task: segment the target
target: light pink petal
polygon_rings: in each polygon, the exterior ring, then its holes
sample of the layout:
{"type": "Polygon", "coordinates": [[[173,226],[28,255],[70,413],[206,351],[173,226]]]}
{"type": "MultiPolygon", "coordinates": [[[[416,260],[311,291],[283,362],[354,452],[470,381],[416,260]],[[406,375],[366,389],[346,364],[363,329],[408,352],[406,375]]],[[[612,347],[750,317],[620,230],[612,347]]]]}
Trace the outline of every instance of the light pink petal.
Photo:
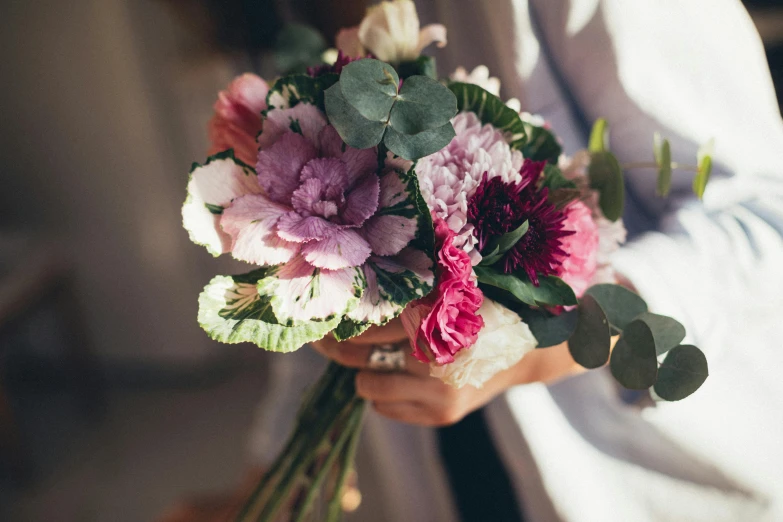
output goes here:
{"type": "Polygon", "coordinates": [[[343,229],[335,232],[327,238],[321,240],[308,242],[302,248],[302,253],[307,261],[311,264],[318,267],[333,270],[358,266],[362,264],[371,254],[370,244],[353,229],[343,229]]]}
{"type": "Polygon", "coordinates": [[[342,227],[318,216],[303,216],[294,210],[283,215],[279,220],[277,224],[277,233],[279,237],[286,240],[300,243],[316,239],[322,239],[337,231],[342,227]]]}
{"type": "Polygon", "coordinates": [[[258,156],[257,169],[259,183],[266,191],[270,199],[282,203],[288,203],[294,190],[299,186],[299,179],[302,168],[317,155],[317,150],[312,144],[300,135],[292,132],[287,132],[273,145],[269,149],[261,151],[258,156]]]}
{"type": "Polygon", "coordinates": [[[341,160],[333,158],[316,158],[307,163],[301,172],[300,181],[305,181],[314,178],[320,180],[322,184],[323,196],[327,199],[333,199],[340,198],[347,185],[347,177],[346,166],[341,160]]]}
{"type": "Polygon", "coordinates": [[[281,240],[274,232],[274,227],[278,219],[289,209],[270,200],[261,194],[240,197],[233,202],[230,207],[224,210],[220,220],[221,228],[232,238],[231,249],[231,254],[236,259],[259,265],[275,265],[287,262],[292,258],[299,248],[298,244],[281,240]]]}
{"type": "Polygon", "coordinates": [[[359,30],[359,26],[349,28],[341,29],[338,33],[335,40],[336,46],[338,50],[342,51],[344,55],[351,57],[358,57],[363,56],[367,53],[358,37],[359,30]]]}
{"type": "Polygon", "coordinates": [[[290,322],[320,321],[344,314],[355,308],[364,286],[363,280],[355,267],[339,270],[331,270],[319,269],[307,263],[302,256],[297,256],[274,273],[260,281],[257,288],[260,295],[270,296],[273,310],[278,321],[284,324],[290,322]]]}
{"type": "Polygon", "coordinates": [[[380,185],[378,177],[374,174],[369,174],[362,179],[350,193],[346,195],[346,203],[341,215],[342,223],[348,225],[359,226],[375,213],[378,208],[380,185]]]}
{"type": "Polygon", "coordinates": [[[399,204],[405,201],[408,197],[407,184],[404,183],[397,172],[389,172],[382,177],[380,181],[380,187],[379,204],[380,208],[388,208],[399,204]]]}
{"type": "Polygon", "coordinates": [[[369,243],[372,249],[373,253],[384,256],[397,254],[404,248],[415,238],[418,225],[416,219],[397,215],[379,215],[369,219],[362,228],[361,234],[369,243]]]}
{"type": "Polygon", "coordinates": [[[417,54],[420,54],[426,47],[435,42],[438,48],[442,48],[446,46],[447,42],[447,32],[446,27],[440,24],[431,24],[421,28],[419,35],[419,39],[417,47],[417,54]]]}
{"type": "Polygon", "coordinates": [[[300,132],[302,136],[317,148],[319,144],[319,134],[327,122],[324,114],[314,105],[307,103],[300,103],[291,108],[269,110],[263,125],[263,131],[258,138],[259,147],[263,150],[270,147],[285,133],[289,131],[300,132]]]}

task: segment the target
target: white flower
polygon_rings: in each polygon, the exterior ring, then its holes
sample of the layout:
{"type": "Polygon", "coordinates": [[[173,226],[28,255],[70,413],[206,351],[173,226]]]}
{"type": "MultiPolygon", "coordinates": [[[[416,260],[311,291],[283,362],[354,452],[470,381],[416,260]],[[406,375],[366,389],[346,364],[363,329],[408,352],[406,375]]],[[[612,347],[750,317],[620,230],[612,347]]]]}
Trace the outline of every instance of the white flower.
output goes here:
{"type": "Polygon", "coordinates": [[[354,57],[363,56],[369,51],[378,59],[387,62],[396,63],[414,60],[419,57],[423,49],[433,43],[437,43],[438,47],[444,47],[446,43],[446,28],[439,24],[432,24],[421,28],[415,5],[412,0],[394,0],[382,2],[369,8],[365,17],[358,27],[341,30],[336,39],[337,46],[345,55],[354,57]]]}
{"type": "Polygon", "coordinates": [[[489,299],[485,298],[478,312],[484,320],[485,325],[480,332],[477,341],[470,348],[458,351],[453,362],[442,366],[431,364],[430,374],[457,388],[469,385],[480,388],[497,373],[511,367],[520,361],[524,355],[535,349],[538,343],[529,328],[516,313],[489,299]]]}
{"type": "Polygon", "coordinates": [[[468,73],[464,67],[459,67],[450,75],[450,79],[454,81],[473,84],[482,88],[494,95],[499,97],[500,87],[500,80],[495,77],[490,77],[489,69],[483,65],[479,65],[468,73]]]}

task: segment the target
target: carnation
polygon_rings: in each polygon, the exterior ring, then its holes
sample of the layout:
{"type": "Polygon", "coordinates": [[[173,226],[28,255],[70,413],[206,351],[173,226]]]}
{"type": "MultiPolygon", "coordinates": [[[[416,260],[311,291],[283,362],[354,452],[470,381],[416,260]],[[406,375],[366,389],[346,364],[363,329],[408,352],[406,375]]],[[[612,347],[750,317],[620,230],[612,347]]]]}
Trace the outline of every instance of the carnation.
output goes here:
{"type": "Polygon", "coordinates": [[[462,112],[452,120],[456,136],[445,148],[418,161],[416,171],[419,178],[422,195],[435,216],[443,220],[455,234],[454,245],[469,254],[473,265],[477,264],[482,258],[476,246],[477,240],[473,232],[473,226],[468,220],[468,201],[484,177],[488,179],[497,177],[507,183],[523,181],[519,172],[523,164],[522,152],[511,149],[502,132],[490,125],[484,125],[473,112],[462,112]]]}
{"type": "Polygon", "coordinates": [[[561,240],[562,247],[569,255],[563,258],[558,274],[573,290],[577,297],[581,297],[593,281],[597,270],[599,239],[598,227],[593,218],[591,210],[583,203],[579,201],[573,201],[565,209],[565,219],[563,223],[563,230],[574,232],[561,240]]]}
{"type": "Polygon", "coordinates": [[[489,299],[485,299],[477,314],[483,319],[484,327],[471,347],[456,354],[452,363],[447,365],[430,365],[430,374],[457,388],[469,385],[480,388],[499,372],[514,366],[528,353],[535,349],[538,343],[527,324],[515,313],[503,306],[489,299]]]}
{"type": "Polygon", "coordinates": [[[262,119],[261,112],[267,108],[266,99],[269,88],[264,80],[253,74],[244,74],[233,80],[226,90],[220,92],[214,107],[215,112],[208,125],[210,145],[209,155],[229,149],[233,149],[236,158],[248,165],[254,165],[258,148],[256,138],[262,129],[262,119]]]}

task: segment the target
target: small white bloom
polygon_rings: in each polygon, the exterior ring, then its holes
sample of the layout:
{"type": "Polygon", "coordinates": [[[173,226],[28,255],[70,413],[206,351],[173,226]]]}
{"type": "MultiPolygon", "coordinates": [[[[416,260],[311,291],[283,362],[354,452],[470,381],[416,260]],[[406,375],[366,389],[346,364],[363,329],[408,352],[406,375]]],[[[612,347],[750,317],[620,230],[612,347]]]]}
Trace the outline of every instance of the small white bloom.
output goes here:
{"type": "Polygon", "coordinates": [[[459,67],[450,75],[450,79],[454,81],[473,84],[482,88],[494,95],[499,97],[500,89],[500,80],[495,77],[490,77],[489,69],[483,65],[479,65],[468,73],[464,67],[459,67]]]}
{"type": "Polygon", "coordinates": [[[485,323],[474,345],[457,353],[454,362],[442,366],[431,364],[430,374],[457,388],[469,385],[479,388],[496,374],[511,367],[521,360],[524,355],[535,349],[538,343],[529,328],[516,313],[485,297],[483,304],[478,311],[485,323]]]}

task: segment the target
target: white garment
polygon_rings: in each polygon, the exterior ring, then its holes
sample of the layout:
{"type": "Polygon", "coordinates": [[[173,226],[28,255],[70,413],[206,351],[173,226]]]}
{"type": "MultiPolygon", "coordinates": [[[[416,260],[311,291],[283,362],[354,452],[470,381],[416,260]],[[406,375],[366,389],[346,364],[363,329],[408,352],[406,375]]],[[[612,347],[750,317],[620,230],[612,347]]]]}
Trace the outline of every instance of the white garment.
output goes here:
{"type": "MultiPolygon", "coordinates": [[[[636,236],[615,258],[616,267],[633,281],[653,310],[675,316],[688,327],[689,340],[706,351],[711,373],[703,387],[686,400],[641,411],[623,403],[605,370],[593,371],[548,387],[536,384],[516,387],[488,406],[489,423],[527,514],[531,521],[783,521],[783,377],[783,322],[779,319],[783,298],[783,128],[761,43],[739,0],[438,0],[418,3],[423,23],[445,23],[449,32],[449,45],[437,54],[441,76],[462,65],[469,69],[483,62],[502,82],[502,96],[520,98],[524,110],[543,115],[563,139],[567,153],[585,147],[587,123],[604,116],[611,123],[611,147],[622,162],[651,160],[653,132],[658,131],[671,140],[673,157],[693,163],[699,143],[715,137],[714,172],[703,203],[694,202],[690,189],[691,174],[676,173],[670,200],[655,197],[655,171],[628,172],[626,221],[636,236]]],[[[366,501],[355,520],[422,522],[456,520],[431,430],[396,424],[370,414],[358,466],[366,501]]],[[[294,365],[301,355],[279,357],[281,363],[294,365]]],[[[293,411],[294,395],[277,405],[293,411]]]]}

